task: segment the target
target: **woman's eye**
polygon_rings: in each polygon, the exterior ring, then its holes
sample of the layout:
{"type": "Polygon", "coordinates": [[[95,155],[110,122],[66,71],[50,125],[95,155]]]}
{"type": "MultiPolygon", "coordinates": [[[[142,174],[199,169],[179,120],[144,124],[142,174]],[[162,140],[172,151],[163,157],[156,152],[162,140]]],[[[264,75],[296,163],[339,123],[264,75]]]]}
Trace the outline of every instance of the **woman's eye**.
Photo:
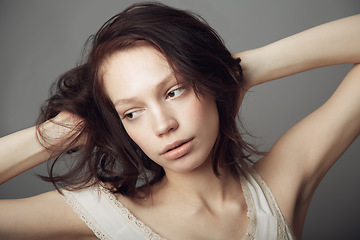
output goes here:
{"type": "Polygon", "coordinates": [[[124,119],[132,120],[138,117],[139,117],[142,112],[142,110],[140,110],[131,112],[125,114],[123,118],[124,119]]]}
{"type": "Polygon", "coordinates": [[[168,91],[167,98],[175,98],[179,96],[183,93],[184,89],[183,87],[180,87],[176,89],[169,92],[168,91]]]}

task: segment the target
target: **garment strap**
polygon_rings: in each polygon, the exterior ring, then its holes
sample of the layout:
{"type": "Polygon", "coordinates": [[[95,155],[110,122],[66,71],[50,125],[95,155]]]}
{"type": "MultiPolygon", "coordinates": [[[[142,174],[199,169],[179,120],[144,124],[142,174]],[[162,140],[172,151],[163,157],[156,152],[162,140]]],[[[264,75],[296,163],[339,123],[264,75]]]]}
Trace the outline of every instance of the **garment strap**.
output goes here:
{"type": "Polygon", "coordinates": [[[111,193],[106,191],[102,187],[94,187],[90,187],[82,190],[74,191],[61,190],[66,201],[94,233],[98,238],[104,240],[121,239],[134,240],[157,239],[145,234],[141,231],[139,231],[139,228],[145,229],[146,232],[145,226],[143,226],[128,214],[126,212],[127,209],[123,208],[123,209],[114,207],[114,202],[108,197],[115,196],[111,193]]]}
{"type": "Polygon", "coordinates": [[[289,225],[284,218],[276,201],[270,189],[266,183],[256,171],[252,167],[246,171],[243,171],[242,182],[245,199],[247,201],[248,209],[248,213],[250,217],[255,218],[254,222],[255,222],[256,229],[249,233],[254,235],[254,239],[288,239],[292,240],[296,238],[295,237],[289,225]]]}

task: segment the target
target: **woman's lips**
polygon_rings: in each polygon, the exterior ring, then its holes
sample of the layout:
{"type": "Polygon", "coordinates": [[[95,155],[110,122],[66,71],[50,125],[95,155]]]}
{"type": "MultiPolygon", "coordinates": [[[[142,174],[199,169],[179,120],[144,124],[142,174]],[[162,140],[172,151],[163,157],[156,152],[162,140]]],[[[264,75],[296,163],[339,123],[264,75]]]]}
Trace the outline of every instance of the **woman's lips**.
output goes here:
{"type": "Polygon", "coordinates": [[[166,146],[161,155],[165,157],[168,160],[174,160],[184,156],[185,155],[191,150],[193,139],[189,139],[191,140],[179,141],[177,141],[173,143],[166,146]]]}

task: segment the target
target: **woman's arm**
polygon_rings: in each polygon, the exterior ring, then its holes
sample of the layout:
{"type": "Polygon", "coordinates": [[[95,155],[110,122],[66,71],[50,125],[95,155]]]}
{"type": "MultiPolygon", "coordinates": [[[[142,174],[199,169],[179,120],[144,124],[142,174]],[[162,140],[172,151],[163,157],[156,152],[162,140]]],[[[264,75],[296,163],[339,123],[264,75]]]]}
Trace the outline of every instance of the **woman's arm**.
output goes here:
{"type": "Polygon", "coordinates": [[[36,133],[36,127],[31,127],[4,137],[0,138],[0,183],[3,183],[8,180],[27,170],[32,168],[48,160],[51,154],[41,145],[37,138],[36,133]]]}
{"type": "Polygon", "coordinates": [[[295,232],[298,237],[300,236],[309,204],[316,188],[325,175],[334,164],[359,135],[360,131],[360,64],[356,64],[350,71],[334,93],[322,106],[306,117],[294,126],[279,138],[270,150],[268,154],[255,165],[256,169],[267,182],[275,196],[280,207],[285,217],[293,226],[295,232]]]}
{"type": "Polygon", "coordinates": [[[244,77],[247,84],[247,89],[259,84],[272,80],[315,68],[331,65],[351,63],[360,63],[360,15],[355,15],[349,17],[326,23],[299,33],[260,48],[234,54],[234,57],[239,57],[242,59],[241,63],[244,73],[244,77]]]}
{"type": "MultiPolygon", "coordinates": [[[[0,239],[94,239],[96,238],[91,231],[81,220],[67,204],[57,191],[53,191],[36,196],[28,198],[12,200],[0,200],[0,239]]],[[[78,130],[80,130],[82,121],[77,117],[66,112],[62,112],[53,119],[47,121],[39,126],[42,137],[38,136],[36,126],[11,134],[0,139],[0,182],[2,183],[31,168],[46,161],[50,158],[55,156],[66,149],[66,147],[78,134],[78,130]]],[[[83,144],[86,139],[82,138],[73,145],[78,146],[83,144]]]]}
{"type": "Polygon", "coordinates": [[[8,240],[15,239],[39,240],[42,239],[46,240],[50,239],[57,240],[68,240],[72,239],[76,240],[87,239],[97,239],[93,233],[72,209],[57,191],[52,191],[43,194],[28,198],[11,200],[0,200],[0,211],[1,215],[0,220],[0,239],[4,239],[8,240]]]}
{"type": "MultiPolygon", "coordinates": [[[[55,118],[47,121],[39,126],[39,129],[43,137],[38,136],[38,132],[36,127],[31,127],[9,135],[4,137],[0,138],[0,184],[16,176],[21,173],[47,161],[49,158],[54,157],[64,150],[64,147],[72,141],[77,135],[76,130],[81,128],[81,120],[69,113],[62,112],[55,118]]],[[[83,144],[84,139],[76,143],[76,146],[83,144]]]]}
{"type": "MultiPolygon", "coordinates": [[[[300,237],[307,209],[313,194],[320,181],[341,155],[360,134],[360,65],[356,64],[352,69],[329,100],[318,109],[302,120],[283,135],[274,145],[266,156],[254,166],[267,182],[272,190],[286,219],[293,225],[296,235],[300,237]]],[[[315,68],[330,65],[360,62],[360,14],[321,25],[276,42],[261,48],[234,55],[241,57],[248,88],[268,81],[315,68]]]]}

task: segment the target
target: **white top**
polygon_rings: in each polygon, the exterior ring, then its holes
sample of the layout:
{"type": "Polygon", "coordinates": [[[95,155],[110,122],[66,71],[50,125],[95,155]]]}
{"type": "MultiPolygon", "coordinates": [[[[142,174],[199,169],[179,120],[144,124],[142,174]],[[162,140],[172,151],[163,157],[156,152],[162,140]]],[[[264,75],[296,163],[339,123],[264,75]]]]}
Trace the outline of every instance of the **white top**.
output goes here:
{"type": "MultiPolygon", "coordinates": [[[[112,239],[131,240],[160,239],[164,239],[138,219],[121,203],[117,199],[110,191],[101,187],[92,187],[77,191],[70,191],[62,190],[65,200],[95,234],[99,239],[108,240],[112,239]]],[[[294,234],[282,215],[273,195],[265,182],[252,168],[249,172],[244,172],[240,179],[245,198],[248,208],[248,215],[250,222],[246,233],[242,240],[254,239],[259,240],[265,239],[267,240],[278,239],[295,239],[294,234]]]]}

